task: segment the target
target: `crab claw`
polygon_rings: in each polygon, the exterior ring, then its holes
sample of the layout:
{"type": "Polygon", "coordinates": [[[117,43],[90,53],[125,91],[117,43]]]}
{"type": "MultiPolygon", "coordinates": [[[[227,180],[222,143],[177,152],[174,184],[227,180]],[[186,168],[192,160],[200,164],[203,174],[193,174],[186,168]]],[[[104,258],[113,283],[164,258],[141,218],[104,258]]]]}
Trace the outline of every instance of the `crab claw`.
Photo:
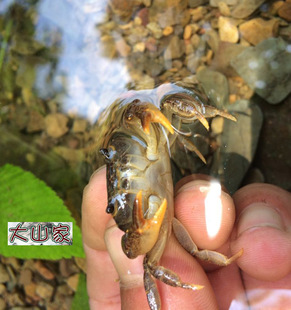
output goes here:
{"type": "Polygon", "coordinates": [[[159,123],[162,125],[172,134],[174,133],[174,129],[173,129],[169,120],[162,114],[160,110],[153,106],[149,106],[151,107],[146,108],[144,113],[145,113],[144,117],[141,120],[142,126],[144,131],[148,134],[150,133],[150,123],[152,122],[159,123]]]}
{"type": "Polygon", "coordinates": [[[142,193],[140,190],[136,196],[136,197],[133,209],[133,230],[126,232],[122,239],[122,245],[124,253],[130,258],[134,258],[140,255],[148,253],[153,247],[157,241],[160,230],[160,228],[164,218],[167,206],[167,202],[165,198],[162,203],[156,212],[154,216],[150,219],[145,219],[143,214],[142,205],[142,193]]]}
{"type": "Polygon", "coordinates": [[[135,100],[129,107],[126,113],[127,120],[130,121],[134,115],[140,119],[142,127],[145,133],[148,134],[150,133],[150,124],[154,122],[155,123],[159,123],[162,125],[173,135],[174,131],[170,122],[159,109],[152,104],[147,102],[142,102],[138,100],[135,100]]]}

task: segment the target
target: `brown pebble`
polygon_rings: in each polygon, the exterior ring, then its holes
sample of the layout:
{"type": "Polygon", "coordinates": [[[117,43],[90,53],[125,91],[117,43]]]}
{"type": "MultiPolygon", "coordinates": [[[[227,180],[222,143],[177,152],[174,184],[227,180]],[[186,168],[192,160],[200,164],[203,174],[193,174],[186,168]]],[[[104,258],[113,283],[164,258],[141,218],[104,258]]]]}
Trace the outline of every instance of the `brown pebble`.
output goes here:
{"type": "Polygon", "coordinates": [[[127,57],[129,54],[131,50],[131,48],[126,42],[123,38],[121,38],[115,42],[115,45],[117,50],[121,57],[127,57]]]}
{"type": "Polygon", "coordinates": [[[241,33],[245,40],[254,45],[256,45],[262,41],[268,38],[277,36],[278,32],[279,22],[277,19],[272,19],[268,21],[266,21],[261,18],[255,18],[240,25],[239,29],[241,33]]]}
{"type": "Polygon", "coordinates": [[[52,286],[47,283],[43,282],[38,282],[40,283],[37,283],[35,291],[37,295],[47,300],[49,300],[52,296],[54,290],[53,286],[52,286]]]}
{"type": "Polygon", "coordinates": [[[70,288],[74,291],[78,290],[77,289],[79,278],[79,274],[75,274],[71,276],[67,279],[67,283],[70,288]]]}
{"type": "Polygon", "coordinates": [[[291,22],[291,3],[285,2],[287,3],[285,3],[279,8],[278,13],[279,16],[289,22],[291,22]]]}
{"type": "Polygon", "coordinates": [[[192,34],[192,28],[190,24],[189,24],[185,27],[183,36],[184,40],[186,40],[190,39],[190,38],[192,34]]]}
{"type": "Polygon", "coordinates": [[[44,278],[47,280],[51,280],[55,278],[55,275],[47,268],[41,263],[42,262],[38,260],[38,261],[35,262],[35,268],[38,273],[44,278]]]}
{"type": "Polygon", "coordinates": [[[67,125],[68,121],[68,117],[63,114],[59,113],[52,113],[45,117],[45,123],[46,131],[48,135],[54,138],[58,138],[62,136],[67,133],[68,129],[67,125]]]}
{"type": "Polygon", "coordinates": [[[36,294],[36,284],[33,282],[30,283],[25,285],[24,286],[24,290],[26,295],[34,299],[34,300],[38,300],[39,298],[36,294]]]}
{"type": "Polygon", "coordinates": [[[166,26],[163,30],[163,35],[166,36],[167,36],[173,33],[174,30],[172,26],[166,26]]]}
{"type": "Polygon", "coordinates": [[[19,284],[21,285],[25,285],[29,284],[32,280],[32,273],[30,269],[23,269],[22,271],[21,269],[19,280],[19,284]]]}

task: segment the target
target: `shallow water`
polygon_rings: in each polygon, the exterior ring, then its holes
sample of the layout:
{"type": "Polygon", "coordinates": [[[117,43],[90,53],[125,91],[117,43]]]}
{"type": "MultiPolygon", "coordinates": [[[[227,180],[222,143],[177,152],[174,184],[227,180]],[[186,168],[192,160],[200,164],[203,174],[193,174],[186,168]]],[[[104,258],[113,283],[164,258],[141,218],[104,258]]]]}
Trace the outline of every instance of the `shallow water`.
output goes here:
{"type": "MultiPolygon", "coordinates": [[[[249,152],[246,167],[240,171],[240,162],[231,162],[232,168],[224,165],[222,175],[227,174],[224,170],[239,170],[240,178],[237,182],[241,182],[254,156],[260,131],[260,112],[254,112],[254,106],[258,106],[263,110],[264,122],[252,171],[255,181],[264,181],[291,189],[290,138],[290,95],[286,94],[278,105],[262,100],[254,91],[236,72],[229,62],[246,49],[259,44],[259,34],[248,37],[240,25],[247,21],[258,17],[269,22],[266,32],[262,34],[262,42],[275,34],[286,42],[286,71],[290,73],[287,63],[290,52],[290,21],[275,9],[277,1],[268,4],[262,3],[252,12],[242,14],[249,9],[225,4],[218,8],[213,0],[209,6],[208,1],[165,0],[137,1],[101,1],[62,0],[20,1],[5,0],[0,2],[0,32],[1,36],[0,65],[0,120],[1,150],[0,166],[8,162],[30,170],[54,188],[64,198],[73,202],[74,207],[79,208],[82,189],[92,171],[84,150],[96,137],[96,131],[91,130],[102,110],[128,89],[149,89],[166,82],[202,83],[213,104],[241,114],[247,113],[236,108],[250,100],[250,129],[246,131],[244,127],[237,131],[230,129],[223,135],[227,141],[223,147],[230,150],[231,144],[244,132],[242,152],[249,152]],[[231,30],[225,34],[224,26],[226,22],[231,30]],[[268,33],[268,27],[273,27],[268,33]]],[[[237,171],[227,175],[230,183],[237,171]]],[[[283,78],[277,77],[279,84],[283,78]]],[[[249,33],[256,32],[250,28],[249,33]]],[[[280,93],[287,91],[279,89],[280,93]]],[[[238,157],[244,156],[241,152],[238,157]]]]}

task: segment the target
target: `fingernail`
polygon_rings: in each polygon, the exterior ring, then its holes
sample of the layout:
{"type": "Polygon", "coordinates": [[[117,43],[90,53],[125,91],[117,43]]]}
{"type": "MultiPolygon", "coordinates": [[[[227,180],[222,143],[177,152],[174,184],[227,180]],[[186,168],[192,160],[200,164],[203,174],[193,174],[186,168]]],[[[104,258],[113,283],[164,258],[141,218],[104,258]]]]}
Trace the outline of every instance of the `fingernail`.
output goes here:
{"type": "Polygon", "coordinates": [[[112,222],[108,224],[108,228],[105,233],[105,242],[110,256],[116,270],[119,276],[120,284],[123,288],[130,288],[134,287],[143,286],[143,258],[144,257],[140,256],[135,259],[129,259],[125,254],[122,249],[121,242],[121,238],[124,233],[116,225],[112,226],[112,222]]]}
{"type": "Polygon", "coordinates": [[[176,196],[180,193],[182,192],[193,191],[193,189],[198,188],[202,192],[209,191],[210,186],[210,182],[209,181],[199,180],[194,180],[196,181],[191,181],[185,184],[176,191],[176,196]]]}
{"type": "Polygon", "coordinates": [[[283,221],[280,214],[272,207],[264,203],[256,203],[252,204],[245,209],[241,214],[238,220],[238,235],[239,235],[246,231],[254,228],[263,227],[271,227],[280,230],[284,230],[284,226],[283,221]]]}

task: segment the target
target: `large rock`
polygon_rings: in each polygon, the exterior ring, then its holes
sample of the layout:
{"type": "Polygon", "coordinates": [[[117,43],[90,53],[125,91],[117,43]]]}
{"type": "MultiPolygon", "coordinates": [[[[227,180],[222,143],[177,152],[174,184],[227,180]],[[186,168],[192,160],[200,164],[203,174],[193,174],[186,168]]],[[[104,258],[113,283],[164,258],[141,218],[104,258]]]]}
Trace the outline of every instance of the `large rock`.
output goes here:
{"type": "Polygon", "coordinates": [[[290,77],[291,69],[291,51],[290,46],[282,38],[271,38],[262,42],[255,47],[248,47],[234,59],[230,62],[237,72],[256,93],[270,103],[276,104],[282,101],[291,91],[291,81],[290,77]]]}

